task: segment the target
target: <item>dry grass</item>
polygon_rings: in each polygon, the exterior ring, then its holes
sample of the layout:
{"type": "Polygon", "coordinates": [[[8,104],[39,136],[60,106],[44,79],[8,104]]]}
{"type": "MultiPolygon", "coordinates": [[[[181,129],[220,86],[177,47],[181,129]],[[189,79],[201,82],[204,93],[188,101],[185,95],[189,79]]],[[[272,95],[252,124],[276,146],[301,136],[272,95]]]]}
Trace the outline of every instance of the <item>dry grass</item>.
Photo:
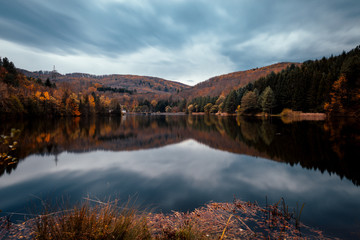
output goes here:
{"type": "Polygon", "coordinates": [[[9,224],[0,221],[0,226],[7,227],[6,231],[0,234],[0,238],[9,239],[122,239],[156,239],[161,240],[165,239],[182,240],[225,239],[328,239],[319,231],[306,226],[298,222],[283,201],[283,207],[280,202],[262,207],[255,203],[245,202],[234,199],[234,203],[210,203],[189,213],[175,212],[169,214],[140,212],[129,206],[120,207],[116,203],[99,203],[92,205],[86,202],[69,210],[51,213],[47,212],[22,224],[9,224]]]}
{"type": "Polygon", "coordinates": [[[70,239],[124,239],[156,239],[163,240],[167,239],[174,240],[194,240],[207,239],[203,233],[194,225],[189,221],[176,228],[167,227],[162,229],[155,235],[154,230],[149,223],[151,214],[137,211],[136,209],[128,204],[124,206],[118,206],[117,202],[110,202],[104,203],[96,200],[97,205],[91,206],[89,199],[84,203],[71,209],[53,213],[46,212],[34,220],[32,236],[36,239],[46,240],[55,239],[70,239]]]}
{"type": "Polygon", "coordinates": [[[86,202],[81,205],[75,207],[70,211],[62,211],[58,213],[46,213],[38,217],[35,221],[34,231],[36,239],[75,239],[151,239],[151,235],[147,225],[146,217],[141,214],[139,214],[132,208],[125,207],[119,208],[116,203],[108,203],[91,206],[89,202],[86,202]]]}
{"type": "Polygon", "coordinates": [[[167,229],[184,229],[184,226],[192,225],[192,230],[199,233],[198,238],[174,238],[177,239],[329,239],[323,235],[321,231],[308,227],[300,223],[296,227],[296,219],[292,216],[288,210],[285,210],[279,205],[280,201],[276,204],[268,205],[264,208],[255,203],[245,202],[235,199],[233,203],[210,203],[189,213],[177,212],[170,214],[150,214],[148,217],[148,223],[153,236],[157,236],[167,229]]]}

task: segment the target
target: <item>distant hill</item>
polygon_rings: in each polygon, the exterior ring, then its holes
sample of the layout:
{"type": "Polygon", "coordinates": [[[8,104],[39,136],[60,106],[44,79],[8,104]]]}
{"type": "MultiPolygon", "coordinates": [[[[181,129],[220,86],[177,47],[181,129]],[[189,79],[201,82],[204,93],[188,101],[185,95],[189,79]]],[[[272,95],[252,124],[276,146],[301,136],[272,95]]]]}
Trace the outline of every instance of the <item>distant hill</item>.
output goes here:
{"type": "Polygon", "coordinates": [[[228,94],[231,90],[240,88],[250,82],[252,82],[260,78],[260,77],[264,77],[272,72],[277,73],[284,69],[288,66],[292,64],[296,66],[300,65],[300,63],[281,62],[283,63],[278,63],[268,66],[253,69],[244,71],[240,71],[218,76],[213,77],[190,88],[185,89],[177,95],[184,98],[190,98],[202,96],[215,96],[224,95],[228,94]]]}
{"type": "Polygon", "coordinates": [[[61,74],[57,72],[49,71],[38,71],[32,72],[21,69],[17,69],[28,77],[39,78],[44,81],[48,78],[57,83],[69,83],[75,91],[82,91],[82,89],[90,87],[96,84],[103,86],[103,87],[118,88],[134,91],[137,96],[142,95],[146,98],[156,95],[161,98],[172,95],[176,98],[192,98],[200,96],[213,96],[226,95],[233,89],[237,89],[249,83],[267,75],[272,72],[279,72],[292,64],[301,65],[298,63],[283,62],[267,66],[244,71],[240,71],[214,77],[211,78],[192,87],[182,83],[155,77],[131,75],[122,75],[118,74],[106,75],[94,75],[83,73],[77,73],[61,74]]]}
{"type": "Polygon", "coordinates": [[[20,69],[16,69],[14,64],[6,58],[0,59],[0,113],[8,114],[49,115],[77,115],[106,114],[115,113],[121,106],[129,111],[138,112],[187,112],[234,113],[238,110],[243,113],[255,114],[261,111],[279,113],[284,109],[313,113],[325,112],[332,116],[360,116],[360,96],[359,92],[360,84],[360,45],[351,51],[319,60],[309,60],[302,63],[284,62],[245,71],[239,71],[211,78],[192,87],[184,84],[155,77],[117,74],[99,76],[82,73],[61,74],[55,71],[42,71],[32,72],[20,69]],[[260,98],[262,106],[258,105],[260,98]]]}
{"type": "Polygon", "coordinates": [[[147,76],[127,75],[114,74],[110,75],[94,75],[83,73],[71,73],[63,75],[57,72],[47,71],[41,71],[31,72],[23,69],[19,69],[25,76],[35,78],[39,78],[44,81],[48,78],[53,81],[57,83],[62,82],[69,83],[79,91],[81,91],[84,87],[86,88],[92,86],[97,83],[104,87],[117,88],[128,89],[126,90],[134,91],[139,94],[146,94],[146,93],[162,95],[162,94],[169,95],[176,92],[189,88],[190,86],[184,84],[179,82],[171,81],[160,78],[147,76]]]}

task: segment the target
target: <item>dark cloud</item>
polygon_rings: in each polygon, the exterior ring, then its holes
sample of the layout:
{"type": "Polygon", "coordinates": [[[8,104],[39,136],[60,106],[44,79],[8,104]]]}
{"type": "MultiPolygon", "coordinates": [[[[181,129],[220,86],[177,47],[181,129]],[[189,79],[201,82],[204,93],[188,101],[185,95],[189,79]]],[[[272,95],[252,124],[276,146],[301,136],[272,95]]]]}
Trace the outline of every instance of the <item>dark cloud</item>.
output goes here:
{"type": "MultiPolygon", "coordinates": [[[[352,48],[359,44],[360,34],[360,0],[279,1],[251,0],[205,1],[201,0],[193,1],[180,0],[164,1],[80,0],[76,1],[66,0],[43,1],[37,0],[0,0],[0,39],[44,52],[60,55],[73,55],[102,56],[114,59],[120,56],[139,54],[149,48],[155,48],[167,56],[160,56],[156,63],[164,65],[165,72],[170,72],[179,65],[187,69],[197,62],[196,56],[189,60],[189,51],[195,48],[194,54],[210,55],[222,61],[228,61],[232,63],[229,67],[234,70],[242,70],[280,61],[302,61],[338,53],[352,48]],[[209,49],[206,52],[201,53],[201,49],[209,49]]],[[[215,63],[214,58],[210,63],[202,62],[204,69],[215,63]]],[[[155,71],[153,75],[162,76],[155,71]]],[[[158,56],[149,56],[154,60],[158,56]]],[[[229,68],[220,68],[227,72],[229,68]]]]}
{"type": "Polygon", "coordinates": [[[360,16],[360,1],[315,1],[311,2],[305,1],[274,1],[270,3],[268,0],[269,5],[264,7],[263,2],[258,4],[258,8],[254,8],[255,5],[249,6],[248,10],[252,9],[252,14],[245,13],[248,25],[243,30],[247,37],[244,39],[235,34],[227,43],[223,45],[222,53],[230,57],[232,61],[238,64],[239,68],[246,69],[257,66],[261,66],[280,61],[302,61],[340,53],[344,50],[348,50],[359,44],[360,34],[359,30],[360,16]]]}
{"type": "Polygon", "coordinates": [[[0,37],[7,40],[27,45],[48,51],[55,51],[60,49],[66,52],[76,50],[95,53],[108,54],[133,52],[148,45],[155,46],[159,45],[168,48],[179,48],[194,34],[211,27],[211,23],[213,16],[210,9],[198,2],[191,3],[165,4],[158,2],[151,4],[121,2],[93,1],[53,1],[45,4],[41,1],[32,0],[28,1],[15,0],[13,1],[3,1],[0,12],[1,20],[0,29],[2,33],[0,37]]]}

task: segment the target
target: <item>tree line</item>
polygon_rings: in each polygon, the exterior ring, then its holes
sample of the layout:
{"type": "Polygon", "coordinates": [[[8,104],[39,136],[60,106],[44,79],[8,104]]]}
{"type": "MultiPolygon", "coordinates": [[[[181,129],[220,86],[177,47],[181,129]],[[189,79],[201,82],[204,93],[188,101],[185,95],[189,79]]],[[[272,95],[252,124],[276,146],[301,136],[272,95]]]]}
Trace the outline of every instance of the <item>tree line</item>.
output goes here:
{"type": "Polygon", "coordinates": [[[313,61],[307,61],[297,67],[292,65],[277,74],[272,73],[267,76],[247,85],[244,87],[232,92],[226,97],[225,104],[225,112],[232,112],[239,106],[244,112],[252,112],[261,111],[278,113],[287,108],[297,111],[310,112],[324,112],[335,115],[359,115],[360,85],[360,45],[347,53],[344,52],[340,55],[313,61]]]}
{"type": "Polygon", "coordinates": [[[298,66],[291,65],[277,74],[273,72],[268,75],[246,85],[236,90],[232,90],[229,94],[216,97],[198,97],[186,102],[185,107],[183,103],[178,109],[189,113],[194,112],[216,113],[219,112],[227,113],[254,114],[261,112],[272,114],[276,114],[285,109],[313,113],[317,112],[326,113],[330,115],[342,115],[360,116],[360,45],[354,49],[348,52],[344,52],[338,56],[324,57],[320,60],[313,60],[306,61],[298,66]]]}
{"type": "MultiPolygon", "coordinates": [[[[216,113],[220,112],[225,113],[255,114],[261,112],[271,114],[276,114],[280,113],[285,109],[312,113],[319,112],[337,116],[342,115],[360,116],[360,45],[349,52],[344,52],[338,56],[324,57],[319,60],[310,60],[304,62],[298,66],[291,65],[277,74],[273,72],[268,75],[237,89],[232,90],[229,94],[216,97],[197,97],[190,100],[185,99],[181,101],[172,101],[170,97],[166,102],[172,111],[216,113]]],[[[141,109],[143,103],[141,101],[138,106],[141,109]]],[[[155,110],[165,111],[165,108],[155,110]]]]}
{"type": "Polygon", "coordinates": [[[113,114],[120,115],[122,110],[119,101],[102,96],[93,91],[85,89],[80,92],[74,92],[69,85],[61,84],[58,86],[48,78],[44,83],[39,79],[28,77],[18,72],[13,62],[6,58],[0,58],[0,115],[18,115],[37,116],[41,115],[52,116],[84,116],[98,114],[106,115],[113,114]]]}
{"type": "MultiPolygon", "coordinates": [[[[268,75],[237,89],[232,90],[229,94],[212,97],[206,96],[180,100],[171,95],[168,99],[141,99],[137,96],[131,99],[133,103],[128,110],[136,112],[187,112],[224,113],[255,114],[260,113],[277,114],[286,109],[311,113],[320,112],[335,116],[360,116],[360,45],[349,52],[344,52],[338,56],[306,61],[297,66],[291,65],[277,74],[273,72],[268,75]]],[[[0,113],[44,114],[59,115],[74,115],[107,114],[121,112],[120,102],[116,99],[97,94],[96,92],[136,93],[127,89],[98,86],[90,91],[83,90],[77,93],[64,86],[57,86],[48,79],[43,83],[37,79],[27,78],[23,75],[18,73],[13,63],[6,58],[0,60],[0,95],[1,105],[0,113]]]]}
{"type": "Polygon", "coordinates": [[[120,88],[104,87],[99,87],[98,86],[97,91],[105,92],[108,91],[118,93],[127,93],[131,94],[136,93],[136,89],[134,90],[129,90],[124,88],[120,88]]]}

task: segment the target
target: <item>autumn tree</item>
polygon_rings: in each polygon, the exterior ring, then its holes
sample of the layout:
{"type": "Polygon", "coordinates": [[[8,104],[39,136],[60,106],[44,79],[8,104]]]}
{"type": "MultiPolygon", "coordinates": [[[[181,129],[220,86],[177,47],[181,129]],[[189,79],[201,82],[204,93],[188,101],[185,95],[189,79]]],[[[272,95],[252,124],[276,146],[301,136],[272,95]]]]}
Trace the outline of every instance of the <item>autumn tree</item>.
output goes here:
{"type": "Polygon", "coordinates": [[[347,89],[347,80],[345,76],[341,75],[339,79],[337,81],[336,80],[332,86],[332,90],[330,94],[330,102],[325,103],[324,108],[325,111],[330,115],[344,115],[346,111],[345,110],[345,105],[348,98],[347,89]]]}
{"type": "Polygon", "coordinates": [[[258,110],[257,96],[255,92],[253,91],[248,91],[243,97],[241,101],[241,108],[243,112],[254,112],[258,110]]]}
{"type": "Polygon", "coordinates": [[[25,109],[24,109],[23,105],[17,96],[13,95],[12,95],[9,100],[8,104],[10,108],[10,113],[24,113],[25,109]]]}
{"type": "Polygon", "coordinates": [[[213,106],[213,104],[211,103],[209,103],[205,105],[204,108],[204,112],[207,114],[209,114],[211,109],[213,106]]]}
{"type": "Polygon", "coordinates": [[[67,98],[66,103],[66,108],[70,114],[70,115],[75,116],[80,116],[81,114],[79,110],[79,102],[77,97],[75,93],[73,93],[67,98]]]}
{"type": "Polygon", "coordinates": [[[194,110],[194,106],[195,105],[191,104],[187,107],[187,112],[190,113],[192,113],[194,110]]]}
{"type": "Polygon", "coordinates": [[[222,95],[220,95],[217,99],[215,103],[217,105],[219,105],[225,101],[226,97],[222,95]]]}
{"type": "Polygon", "coordinates": [[[169,113],[173,110],[172,109],[169,105],[165,107],[165,112],[169,113]]]}
{"type": "Polygon", "coordinates": [[[219,109],[219,106],[215,104],[215,105],[212,106],[210,110],[210,113],[217,113],[219,109]]]}

